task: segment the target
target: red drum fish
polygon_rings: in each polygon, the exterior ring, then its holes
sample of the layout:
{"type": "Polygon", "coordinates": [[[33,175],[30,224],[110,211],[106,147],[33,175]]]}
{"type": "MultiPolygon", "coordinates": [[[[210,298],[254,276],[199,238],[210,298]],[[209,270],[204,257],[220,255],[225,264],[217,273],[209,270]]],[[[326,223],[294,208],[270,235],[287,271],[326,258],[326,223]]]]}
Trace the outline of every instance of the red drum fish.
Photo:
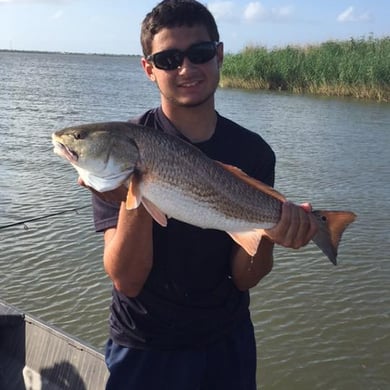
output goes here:
{"type": "MultiPolygon", "coordinates": [[[[178,137],[163,132],[159,130],[125,122],[108,122],[87,124],[63,129],[52,134],[55,153],[65,158],[75,167],[84,183],[99,192],[111,191],[124,184],[128,187],[126,205],[127,209],[135,209],[142,203],[155,220],[163,226],[167,226],[167,218],[173,218],[203,228],[223,230],[251,256],[255,254],[262,235],[262,229],[272,228],[280,220],[282,204],[287,199],[274,189],[247,175],[237,168],[212,160],[194,146],[178,137]]],[[[318,210],[313,212],[320,228],[313,240],[333,264],[337,264],[337,250],[341,236],[347,226],[355,220],[355,213],[348,211],[328,211],[318,210]]]]}

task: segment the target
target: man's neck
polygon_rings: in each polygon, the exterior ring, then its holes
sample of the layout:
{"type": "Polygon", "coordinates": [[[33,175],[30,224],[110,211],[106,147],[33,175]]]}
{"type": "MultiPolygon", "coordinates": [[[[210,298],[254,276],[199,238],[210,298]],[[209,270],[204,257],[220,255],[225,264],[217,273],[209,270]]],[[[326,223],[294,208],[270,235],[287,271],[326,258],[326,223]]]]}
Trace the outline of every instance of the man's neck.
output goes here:
{"type": "Polygon", "coordinates": [[[164,114],[181,134],[194,143],[206,141],[211,138],[215,130],[217,119],[217,115],[213,106],[207,107],[180,107],[164,106],[163,104],[162,109],[164,114]]]}

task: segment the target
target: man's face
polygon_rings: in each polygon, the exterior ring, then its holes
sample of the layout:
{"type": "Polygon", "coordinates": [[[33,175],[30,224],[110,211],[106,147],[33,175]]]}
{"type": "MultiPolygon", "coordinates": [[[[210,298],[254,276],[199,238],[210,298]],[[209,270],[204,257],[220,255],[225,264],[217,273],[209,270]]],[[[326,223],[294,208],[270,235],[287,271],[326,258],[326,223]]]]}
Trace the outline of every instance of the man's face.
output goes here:
{"type": "MultiPolygon", "coordinates": [[[[222,44],[217,47],[217,54],[210,60],[202,64],[194,64],[186,56],[180,67],[172,70],[168,70],[158,69],[154,64],[143,59],[142,64],[147,75],[150,79],[156,83],[160,91],[163,106],[167,104],[185,107],[194,107],[210,102],[213,104],[213,97],[219,82],[220,67],[223,59],[223,47],[222,44]]],[[[178,49],[184,51],[193,45],[202,42],[209,42],[210,40],[207,30],[203,26],[183,27],[168,29],[164,29],[154,36],[152,44],[152,54],[171,49],[178,49]]]]}

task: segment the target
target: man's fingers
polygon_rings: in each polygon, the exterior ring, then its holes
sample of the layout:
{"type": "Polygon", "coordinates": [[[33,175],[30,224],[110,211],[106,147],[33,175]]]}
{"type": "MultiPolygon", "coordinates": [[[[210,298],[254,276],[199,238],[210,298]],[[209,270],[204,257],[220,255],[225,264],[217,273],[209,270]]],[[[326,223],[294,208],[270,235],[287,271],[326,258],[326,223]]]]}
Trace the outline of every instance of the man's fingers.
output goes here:
{"type": "Polygon", "coordinates": [[[276,243],[283,246],[296,249],[306,245],[312,238],[318,229],[317,222],[311,213],[312,209],[311,205],[308,202],[298,206],[290,202],[285,202],[283,205],[281,218],[278,224],[274,228],[268,229],[265,232],[268,237],[269,238],[276,243]]]}

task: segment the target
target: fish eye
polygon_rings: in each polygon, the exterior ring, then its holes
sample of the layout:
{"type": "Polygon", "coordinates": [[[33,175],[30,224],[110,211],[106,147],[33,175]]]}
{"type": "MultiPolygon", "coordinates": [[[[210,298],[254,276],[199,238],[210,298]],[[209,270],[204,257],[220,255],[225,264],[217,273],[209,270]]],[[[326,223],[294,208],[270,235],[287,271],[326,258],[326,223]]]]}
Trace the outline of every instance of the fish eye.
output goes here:
{"type": "Polygon", "coordinates": [[[75,132],[74,132],[73,136],[76,140],[80,140],[84,138],[85,138],[85,134],[81,131],[77,131],[75,132]]]}

